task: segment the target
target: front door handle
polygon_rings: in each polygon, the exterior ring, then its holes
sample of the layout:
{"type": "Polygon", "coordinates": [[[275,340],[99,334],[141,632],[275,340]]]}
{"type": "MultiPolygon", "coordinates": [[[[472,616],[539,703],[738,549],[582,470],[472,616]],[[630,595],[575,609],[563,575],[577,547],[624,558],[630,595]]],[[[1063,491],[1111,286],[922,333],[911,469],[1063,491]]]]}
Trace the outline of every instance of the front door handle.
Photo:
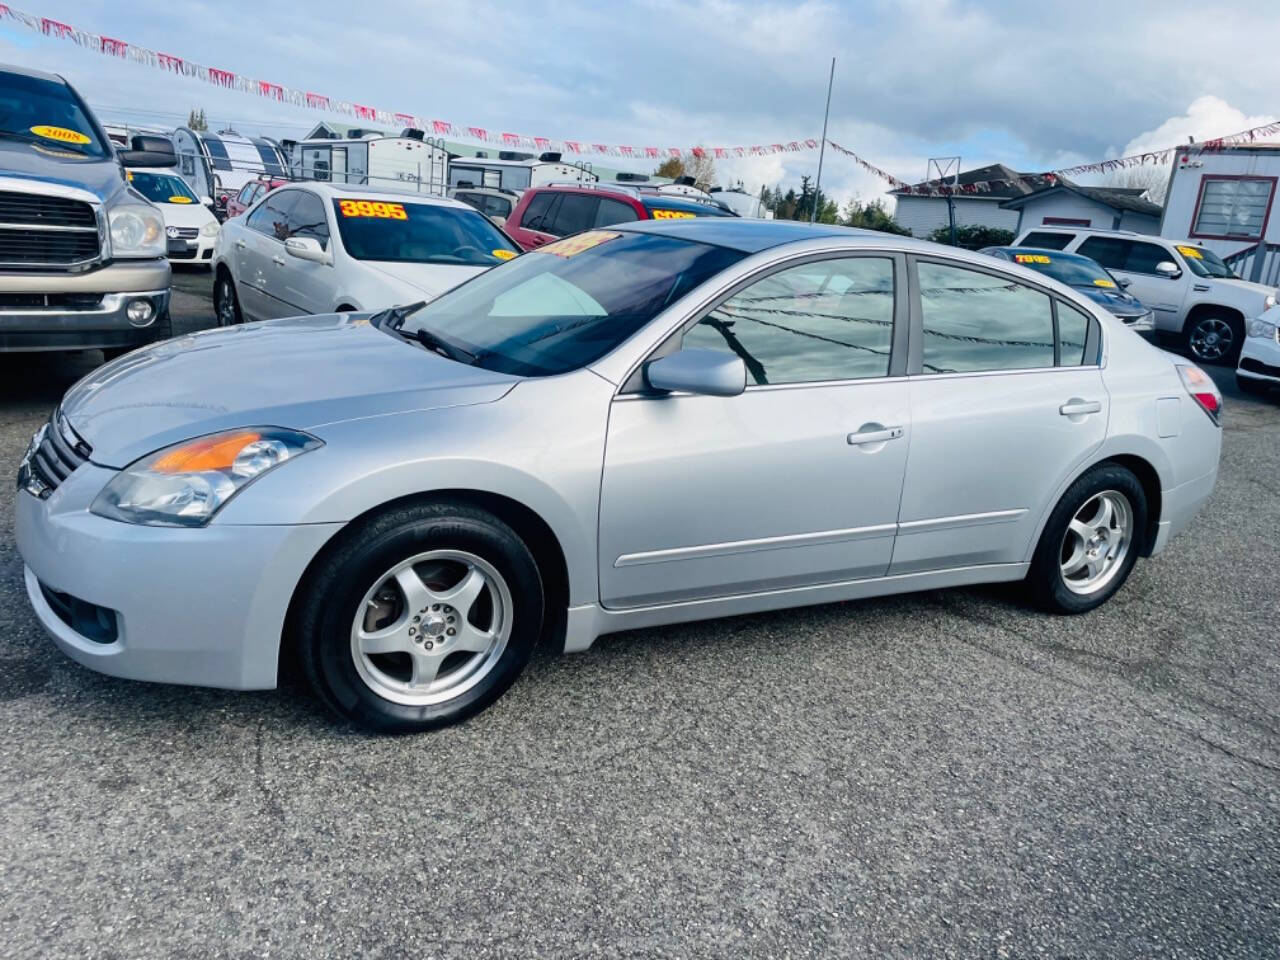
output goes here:
{"type": "Polygon", "coordinates": [[[902,437],[904,433],[904,428],[900,426],[872,429],[868,430],[864,428],[854,433],[850,433],[847,438],[847,442],[851,445],[864,445],[884,442],[902,437]]]}
{"type": "Polygon", "coordinates": [[[1088,401],[1074,397],[1059,407],[1060,414],[1067,417],[1088,415],[1101,412],[1102,408],[1101,402],[1095,401],[1088,401]]]}
{"type": "Polygon", "coordinates": [[[272,262],[281,267],[285,266],[285,261],[283,257],[277,255],[272,257],[272,262]]]}

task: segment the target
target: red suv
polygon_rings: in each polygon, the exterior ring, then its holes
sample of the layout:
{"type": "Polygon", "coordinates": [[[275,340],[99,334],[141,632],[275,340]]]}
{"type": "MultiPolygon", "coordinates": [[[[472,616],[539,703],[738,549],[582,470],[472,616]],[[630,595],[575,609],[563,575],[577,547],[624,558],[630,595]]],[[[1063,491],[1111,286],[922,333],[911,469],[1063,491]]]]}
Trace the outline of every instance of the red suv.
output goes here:
{"type": "Polygon", "coordinates": [[[568,184],[534,188],[525,191],[507,219],[505,229],[521,248],[527,251],[552,240],[588,229],[645,219],[673,219],[736,216],[732,212],[710,203],[612,184],[568,184]]]}
{"type": "Polygon", "coordinates": [[[266,193],[291,181],[283,179],[273,178],[262,178],[246,183],[236,195],[228,197],[226,203],[226,218],[232,218],[240,215],[258,199],[266,193]]]}

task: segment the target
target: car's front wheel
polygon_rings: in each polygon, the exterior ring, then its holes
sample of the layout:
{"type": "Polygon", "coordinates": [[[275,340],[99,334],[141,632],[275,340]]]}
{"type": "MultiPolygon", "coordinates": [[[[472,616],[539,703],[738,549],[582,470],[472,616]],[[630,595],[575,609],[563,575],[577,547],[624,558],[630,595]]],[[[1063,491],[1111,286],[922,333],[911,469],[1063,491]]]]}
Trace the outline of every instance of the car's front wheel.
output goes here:
{"type": "Polygon", "coordinates": [[[1147,522],[1147,504],[1144,490],[1133,472],[1117,464],[1102,464],[1077,479],[1059,501],[1044,528],[1027,577],[1027,587],[1037,604],[1050,612],[1073,614],[1093,610],[1117,592],[1129,575],[1142,548],[1147,522]]]}
{"type": "Polygon", "coordinates": [[[510,527],[488,512],[463,504],[433,503],[395,509],[353,529],[313,574],[301,598],[298,639],[303,668],[316,694],[340,715],[371,730],[409,732],[439,728],[468,718],[494,702],[520,675],[538,642],[542,621],[543,593],[538,568],[528,548],[510,527]]]}

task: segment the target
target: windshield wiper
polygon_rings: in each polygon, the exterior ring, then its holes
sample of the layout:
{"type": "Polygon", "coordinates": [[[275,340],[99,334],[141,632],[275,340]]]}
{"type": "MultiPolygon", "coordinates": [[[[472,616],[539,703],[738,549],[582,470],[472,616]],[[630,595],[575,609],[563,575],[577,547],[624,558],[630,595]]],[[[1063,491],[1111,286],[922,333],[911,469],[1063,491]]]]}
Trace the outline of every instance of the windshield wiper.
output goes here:
{"type": "Polygon", "coordinates": [[[409,304],[394,306],[375,313],[368,319],[374,327],[380,327],[385,324],[389,329],[398,331],[409,315],[426,305],[426,301],[418,301],[409,304]]]}
{"type": "Polygon", "coordinates": [[[411,331],[402,330],[408,316],[426,305],[426,301],[419,301],[415,303],[388,308],[370,317],[370,324],[380,328],[384,326],[405,339],[415,341],[430,350],[457,362],[473,365],[477,359],[475,355],[461,347],[423,328],[418,328],[411,331]]]}

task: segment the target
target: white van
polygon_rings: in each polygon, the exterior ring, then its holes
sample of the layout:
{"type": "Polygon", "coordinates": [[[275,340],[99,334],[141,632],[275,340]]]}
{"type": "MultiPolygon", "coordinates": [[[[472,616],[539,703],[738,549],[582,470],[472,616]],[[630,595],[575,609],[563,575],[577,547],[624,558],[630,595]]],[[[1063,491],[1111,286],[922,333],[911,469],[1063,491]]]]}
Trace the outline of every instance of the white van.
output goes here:
{"type": "Polygon", "coordinates": [[[1061,250],[1088,256],[1115,275],[1130,293],[1153,311],[1156,331],[1179,337],[1188,353],[1201,362],[1234,364],[1244,341],[1247,323],[1276,304],[1276,289],[1239,279],[1215,253],[1193,241],[1177,241],[1135,232],[1074,228],[1036,227],[1023,232],[1015,241],[1016,246],[1061,250]]]}
{"type": "Polygon", "coordinates": [[[311,139],[290,143],[290,172],[293,179],[371,186],[384,189],[441,195],[445,193],[449,164],[449,155],[442,142],[423,135],[422,131],[406,129],[399,136],[391,137],[373,134],[356,139],[311,139]]]}

